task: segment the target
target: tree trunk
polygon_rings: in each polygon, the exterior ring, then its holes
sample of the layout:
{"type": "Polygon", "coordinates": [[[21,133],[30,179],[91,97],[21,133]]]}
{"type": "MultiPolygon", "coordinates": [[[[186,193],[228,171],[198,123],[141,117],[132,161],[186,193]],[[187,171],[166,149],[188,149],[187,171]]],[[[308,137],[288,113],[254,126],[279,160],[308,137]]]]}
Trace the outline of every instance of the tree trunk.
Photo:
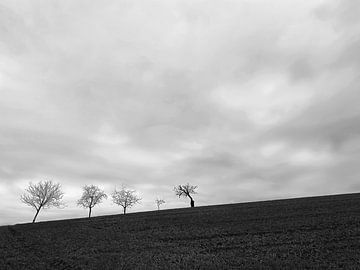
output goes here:
{"type": "Polygon", "coordinates": [[[33,219],[32,223],[35,223],[35,221],[37,217],[40,210],[40,209],[41,208],[37,209],[36,213],[33,219]]]}
{"type": "Polygon", "coordinates": [[[194,200],[192,198],[190,203],[191,207],[194,207],[194,200]]]}
{"type": "Polygon", "coordinates": [[[91,212],[92,208],[90,206],[89,208],[89,213],[88,218],[92,217],[91,216],[91,212]]]}
{"type": "Polygon", "coordinates": [[[126,207],[123,207],[123,212],[125,216],[126,213],[126,207]]]}

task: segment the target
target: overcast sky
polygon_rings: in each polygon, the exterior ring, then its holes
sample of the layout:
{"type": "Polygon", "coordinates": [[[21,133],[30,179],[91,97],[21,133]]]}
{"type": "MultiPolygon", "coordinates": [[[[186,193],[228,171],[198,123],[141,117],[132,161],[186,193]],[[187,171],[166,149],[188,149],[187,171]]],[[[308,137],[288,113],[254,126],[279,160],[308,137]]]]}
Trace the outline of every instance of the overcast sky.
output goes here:
{"type": "MultiPolygon", "coordinates": [[[[174,197],[173,186],[188,182],[198,186],[198,194],[194,197],[196,206],[360,191],[360,0],[302,0],[170,1],[122,0],[90,1],[86,0],[38,1],[0,0],[0,225],[31,221],[35,211],[20,202],[19,197],[30,181],[51,180],[61,183],[67,208],[58,210],[53,208],[40,213],[38,220],[47,220],[87,216],[86,210],[75,206],[85,184],[95,184],[109,193],[122,184],[137,190],[143,201],[129,212],[155,210],[155,197],[165,198],[164,208],[188,207],[188,200],[174,197]]],[[[94,215],[121,213],[121,209],[109,200],[93,210],[94,215]]]]}

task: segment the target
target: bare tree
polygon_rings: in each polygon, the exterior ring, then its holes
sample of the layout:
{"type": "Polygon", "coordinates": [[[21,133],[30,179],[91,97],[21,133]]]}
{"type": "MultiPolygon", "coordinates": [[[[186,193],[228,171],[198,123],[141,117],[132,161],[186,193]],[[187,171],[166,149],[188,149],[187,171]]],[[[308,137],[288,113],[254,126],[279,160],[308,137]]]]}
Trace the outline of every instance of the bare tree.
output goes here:
{"type": "Polygon", "coordinates": [[[34,217],[32,222],[34,223],[39,213],[42,208],[59,207],[65,205],[61,201],[64,194],[61,190],[61,185],[58,183],[54,183],[51,181],[40,181],[38,184],[29,183],[29,188],[25,189],[26,193],[22,194],[20,198],[22,202],[36,209],[36,213],[34,217]]]}
{"type": "Polygon", "coordinates": [[[82,197],[78,200],[77,204],[82,207],[87,208],[89,208],[89,212],[88,217],[90,218],[91,216],[92,208],[96,205],[101,203],[103,199],[104,199],[108,198],[104,191],[100,190],[98,186],[92,185],[85,185],[83,188],[83,192],[82,197]]]}
{"type": "Polygon", "coordinates": [[[160,205],[165,203],[165,200],[157,198],[155,201],[157,205],[158,209],[159,211],[160,209],[160,205]]]}
{"type": "Polygon", "coordinates": [[[112,194],[112,198],[114,203],[123,207],[123,213],[126,214],[126,209],[131,207],[140,202],[141,198],[139,197],[135,194],[135,190],[126,189],[125,186],[122,186],[121,190],[117,191],[116,188],[112,194]]]}
{"type": "Polygon", "coordinates": [[[175,194],[180,197],[189,197],[191,201],[190,202],[190,206],[193,207],[194,207],[194,201],[191,195],[192,194],[196,194],[195,190],[197,187],[198,186],[193,186],[188,183],[184,185],[179,185],[176,187],[174,187],[175,194]]]}

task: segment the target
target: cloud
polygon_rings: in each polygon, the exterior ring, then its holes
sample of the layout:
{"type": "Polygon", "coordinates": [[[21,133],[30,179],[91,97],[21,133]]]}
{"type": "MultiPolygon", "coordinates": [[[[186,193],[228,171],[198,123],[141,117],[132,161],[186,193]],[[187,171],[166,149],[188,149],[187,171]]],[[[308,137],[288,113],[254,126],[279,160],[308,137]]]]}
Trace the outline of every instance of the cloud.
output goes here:
{"type": "MultiPolygon", "coordinates": [[[[356,15],[359,5],[352,1],[284,1],[196,1],[107,1],[100,3],[81,1],[44,2],[2,1],[0,12],[0,191],[5,200],[0,212],[4,224],[29,221],[33,212],[22,205],[18,198],[28,182],[51,178],[62,183],[68,205],[66,210],[47,210],[42,219],[79,217],[85,213],[75,205],[83,184],[97,184],[108,193],[123,183],[138,190],[143,198],[143,204],[136,207],[134,211],[156,209],[154,199],[159,195],[166,200],[168,208],[186,206],[185,202],[177,199],[171,190],[174,185],[188,181],[199,186],[196,202],[200,205],[358,191],[359,127],[359,49],[360,21],[356,15]]],[[[118,213],[109,200],[96,213],[118,213]]]]}

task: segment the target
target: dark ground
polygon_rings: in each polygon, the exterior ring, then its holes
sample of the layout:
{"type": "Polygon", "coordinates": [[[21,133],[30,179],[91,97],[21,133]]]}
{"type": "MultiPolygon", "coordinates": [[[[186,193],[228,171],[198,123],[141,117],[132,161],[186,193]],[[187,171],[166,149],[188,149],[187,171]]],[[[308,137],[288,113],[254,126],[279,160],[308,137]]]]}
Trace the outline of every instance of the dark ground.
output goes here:
{"type": "Polygon", "coordinates": [[[97,217],[90,219],[78,219],[46,222],[0,227],[0,269],[302,269],[306,268],[337,269],[360,269],[360,194],[341,195],[272,201],[168,210],[121,215],[97,217]]]}

